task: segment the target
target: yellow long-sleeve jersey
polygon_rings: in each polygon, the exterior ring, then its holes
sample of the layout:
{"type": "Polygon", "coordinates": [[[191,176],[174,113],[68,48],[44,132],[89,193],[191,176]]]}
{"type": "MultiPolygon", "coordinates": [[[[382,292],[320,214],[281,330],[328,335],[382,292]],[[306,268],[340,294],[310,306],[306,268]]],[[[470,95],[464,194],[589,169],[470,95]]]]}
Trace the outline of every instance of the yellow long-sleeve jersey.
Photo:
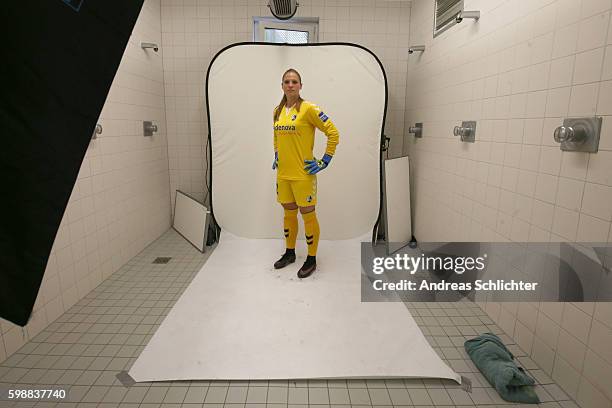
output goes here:
{"type": "Polygon", "coordinates": [[[313,177],[304,170],[305,160],[312,160],[314,143],[315,128],[321,130],[327,137],[326,154],[333,156],[339,141],[339,133],[332,121],[319,107],[309,101],[302,101],[299,113],[293,106],[289,111],[284,106],[280,113],[278,121],[274,122],[274,148],[278,155],[278,163],[277,178],[285,180],[306,180],[313,177]]]}

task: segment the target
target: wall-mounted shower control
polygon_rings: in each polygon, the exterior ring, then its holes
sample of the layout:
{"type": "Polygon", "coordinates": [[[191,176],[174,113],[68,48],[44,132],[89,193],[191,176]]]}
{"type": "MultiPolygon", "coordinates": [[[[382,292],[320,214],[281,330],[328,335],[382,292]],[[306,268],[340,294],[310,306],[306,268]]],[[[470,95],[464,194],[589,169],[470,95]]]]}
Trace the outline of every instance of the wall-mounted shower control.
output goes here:
{"type": "Polygon", "coordinates": [[[151,121],[143,121],[143,128],[144,136],[152,136],[154,132],[158,132],[158,128],[156,124],[155,124],[151,121]]]}
{"type": "Polygon", "coordinates": [[[141,43],[141,48],[144,49],[153,49],[153,51],[158,52],[159,48],[159,47],[156,43],[142,42],[141,43]]]}
{"type": "Polygon", "coordinates": [[[416,123],[414,126],[410,127],[409,126],[408,132],[412,134],[414,134],[415,138],[422,138],[423,124],[421,123],[416,123]]]}
{"type": "Polygon", "coordinates": [[[565,119],[562,126],[556,128],[554,132],[554,140],[560,144],[560,149],[564,151],[597,152],[599,143],[602,121],[602,117],[593,117],[589,118],[571,118],[565,119]]]}
{"type": "Polygon", "coordinates": [[[460,136],[461,142],[468,142],[472,143],[475,142],[475,137],[476,127],[477,121],[463,121],[461,126],[455,126],[453,132],[454,136],[460,136]]]}

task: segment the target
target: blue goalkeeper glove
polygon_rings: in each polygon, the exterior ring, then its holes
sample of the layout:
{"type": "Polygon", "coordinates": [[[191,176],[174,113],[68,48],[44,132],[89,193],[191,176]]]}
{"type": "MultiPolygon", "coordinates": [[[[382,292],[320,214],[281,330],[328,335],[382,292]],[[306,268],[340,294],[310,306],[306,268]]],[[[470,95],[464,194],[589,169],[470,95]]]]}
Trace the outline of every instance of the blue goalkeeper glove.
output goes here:
{"type": "Polygon", "coordinates": [[[272,168],[274,170],[278,168],[278,152],[275,152],[275,155],[272,168]]]}
{"type": "Polygon", "coordinates": [[[306,166],[305,164],[304,169],[310,174],[315,174],[326,168],[332,160],[332,156],[325,154],[321,160],[316,160],[316,158],[313,160],[305,160],[306,166]]]}

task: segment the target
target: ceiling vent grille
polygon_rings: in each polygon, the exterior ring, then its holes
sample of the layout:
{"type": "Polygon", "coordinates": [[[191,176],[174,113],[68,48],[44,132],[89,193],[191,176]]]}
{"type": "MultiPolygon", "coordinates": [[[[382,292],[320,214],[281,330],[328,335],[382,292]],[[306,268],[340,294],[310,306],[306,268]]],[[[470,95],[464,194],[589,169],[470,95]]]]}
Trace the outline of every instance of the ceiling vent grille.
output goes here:
{"type": "Polygon", "coordinates": [[[285,20],[289,19],[294,16],[296,12],[299,5],[296,0],[270,0],[268,5],[274,17],[281,20],[285,20]]]}

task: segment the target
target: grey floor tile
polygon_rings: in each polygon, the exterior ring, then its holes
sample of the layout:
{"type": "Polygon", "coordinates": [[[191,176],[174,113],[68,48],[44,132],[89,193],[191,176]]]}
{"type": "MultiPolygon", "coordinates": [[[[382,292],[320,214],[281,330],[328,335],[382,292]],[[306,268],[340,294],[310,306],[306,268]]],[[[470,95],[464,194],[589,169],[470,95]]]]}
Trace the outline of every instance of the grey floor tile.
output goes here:
{"type": "Polygon", "coordinates": [[[47,372],[47,369],[33,368],[32,368],[23,376],[22,376],[20,380],[22,383],[33,384],[37,384],[42,383],[43,379],[43,378],[47,372]]]}
{"type": "Polygon", "coordinates": [[[84,396],[79,400],[82,402],[86,402],[99,403],[103,398],[105,394],[109,391],[110,387],[98,386],[92,386],[84,396]]]}
{"type": "Polygon", "coordinates": [[[350,404],[350,401],[348,389],[342,388],[329,388],[329,400],[330,404],[335,405],[346,405],[350,404]]]}
{"type": "Polygon", "coordinates": [[[311,405],[316,405],[329,404],[330,402],[329,393],[327,387],[323,388],[314,388],[308,387],[308,403],[311,405]]]}
{"type": "Polygon", "coordinates": [[[73,384],[76,385],[93,385],[101,374],[103,372],[101,371],[83,371],[82,373],[76,380],[73,384]]]}
{"type": "Polygon", "coordinates": [[[392,405],[389,393],[386,388],[376,388],[374,389],[370,388],[368,392],[372,405],[392,405]]]}
{"type": "Polygon", "coordinates": [[[230,386],[226,397],[225,404],[244,404],[247,398],[248,386],[230,386]]]}
{"type": "MultiPolygon", "coordinates": [[[[366,379],[366,384],[367,388],[371,389],[374,388],[387,388],[387,385],[384,379],[366,379]]],[[[399,380],[401,381],[403,386],[403,380],[399,380]]]]}
{"type": "Polygon", "coordinates": [[[328,380],[328,387],[331,388],[347,388],[347,384],[346,380],[342,379],[335,379],[331,380],[328,380]]]}
{"type": "Polygon", "coordinates": [[[25,368],[12,368],[6,372],[0,379],[0,381],[10,383],[17,383],[19,379],[23,377],[27,374],[29,370],[25,368]]]}
{"type": "Polygon", "coordinates": [[[403,379],[388,379],[383,381],[385,382],[387,388],[405,388],[405,384],[403,379]]]}
{"type": "Polygon", "coordinates": [[[473,405],[473,401],[472,400],[467,392],[460,389],[449,389],[447,391],[451,398],[455,404],[456,405],[473,405]]]}
{"type": "Polygon", "coordinates": [[[328,386],[327,381],[328,380],[312,379],[311,380],[307,380],[308,387],[319,388],[325,388],[328,386]]]}
{"type": "Polygon", "coordinates": [[[426,389],[410,389],[406,391],[408,391],[412,404],[417,405],[434,405],[426,389]]]}
{"type": "Polygon", "coordinates": [[[391,401],[394,406],[403,405],[413,405],[410,397],[409,390],[405,389],[394,388],[388,390],[391,401]]]}
{"type": "Polygon", "coordinates": [[[288,399],[288,404],[292,405],[299,404],[308,404],[308,388],[289,388],[288,399]]]}
{"type": "Polygon", "coordinates": [[[151,404],[152,403],[156,403],[161,404],[164,399],[165,395],[168,391],[170,387],[165,386],[157,387],[152,386],[148,389],[142,402],[151,404]]]}
{"type": "Polygon", "coordinates": [[[120,403],[128,392],[128,389],[120,386],[114,386],[116,387],[111,387],[100,402],[120,403]]]}
{"type": "Polygon", "coordinates": [[[288,388],[278,387],[274,387],[271,385],[268,390],[267,400],[267,404],[288,404],[288,388]]]}
{"type": "Polygon", "coordinates": [[[423,388],[425,387],[422,379],[416,379],[412,378],[410,379],[404,379],[405,388],[423,388]]]}
{"type": "Polygon", "coordinates": [[[69,401],[74,402],[79,402],[84,397],[91,387],[89,386],[72,386],[68,388],[69,401]]]}
{"type": "Polygon", "coordinates": [[[175,403],[180,404],[183,402],[188,391],[188,387],[170,387],[164,398],[163,403],[175,403]]]}
{"type": "Polygon", "coordinates": [[[556,384],[549,384],[541,386],[551,395],[551,397],[556,401],[563,401],[568,400],[570,399],[566,393],[556,384]]]}
{"type": "Polygon", "coordinates": [[[56,384],[59,379],[64,374],[65,370],[49,369],[45,374],[41,380],[42,385],[43,384],[56,384]]]}
{"type": "Polygon", "coordinates": [[[205,400],[206,394],[208,390],[208,386],[201,386],[190,386],[185,397],[183,403],[196,403],[203,404],[205,400]]]}
{"type": "Polygon", "coordinates": [[[269,381],[267,380],[251,380],[248,382],[248,386],[251,387],[268,387],[269,383],[269,381]]]}
{"type": "Polygon", "coordinates": [[[115,385],[119,385],[119,382],[116,377],[117,372],[107,371],[102,371],[98,378],[96,380],[94,384],[97,385],[108,385],[106,386],[115,385]]]}
{"type": "Polygon", "coordinates": [[[367,388],[348,388],[351,405],[371,405],[369,394],[367,388]]]}
{"type": "MultiPolygon", "coordinates": [[[[66,370],[62,376],[55,382],[58,384],[67,385],[76,384],[77,379],[85,372],[82,370],[66,370]]],[[[83,385],[91,385],[89,384],[80,384],[83,385]]]]}
{"type": "Polygon", "coordinates": [[[427,390],[432,401],[434,405],[439,406],[443,406],[454,405],[454,404],[450,396],[446,390],[442,388],[435,389],[429,389],[427,390]]]}
{"type": "Polygon", "coordinates": [[[60,358],[59,356],[45,355],[42,359],[37,362],[36,367],[39,368],[43,368],[48,369],[53,367],[56,361],[60,358]]]}
{"type": "Polygon", "coordinates": [[[308,387],[308,380],[290,380],[289,383],[289,387],[294,387],[303,388],[308,387]]]}
{"type": "Polygon", "coordinates": [[[266,404],[267,400],[268,388],[260,386],[249,386],[247,395],[246,404],[266,404]]]}
{"type": "Polygon", "coordinates": [[[219,403],[224,404],[225,400],[229,387],[219,387],[211,386],[208,390],[208,392],[206,396],[205,403],[209,404],[210,403],[219,403]]]}
{"type": "Polygon", "coordinates": [[[348,379],[346,380],[347,384],[347,387],[350,388],[367,388],[367,384],[365,380],[359,379],[348,379]]]}
{"type": "Polygon", "coordinates": [[[122,405],[126,403],[140,404],[144,399],[149,389],[148,387],[130,387],[122,400],[122,405]]]}

